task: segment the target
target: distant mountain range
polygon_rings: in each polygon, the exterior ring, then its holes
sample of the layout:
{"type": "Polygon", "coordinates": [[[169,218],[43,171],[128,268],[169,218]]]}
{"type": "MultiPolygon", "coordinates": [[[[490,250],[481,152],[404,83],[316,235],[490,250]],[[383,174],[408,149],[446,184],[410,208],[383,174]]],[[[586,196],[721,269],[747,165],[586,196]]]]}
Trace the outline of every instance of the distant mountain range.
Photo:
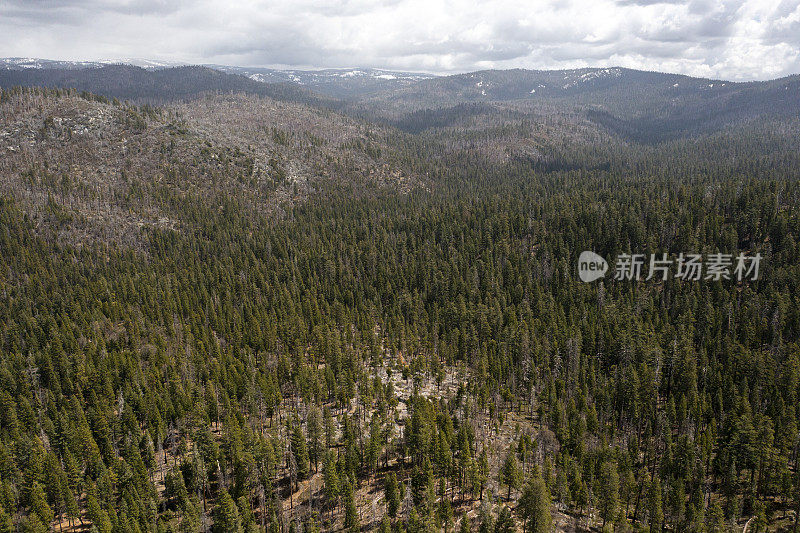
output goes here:
{"type": "Polygon", "coordinates": [[[800,75],[768,81],[743,83],[612,67],[549,71],[529,70],[493,70],[446,76],[368,69],[283,70],[216,65],[182,66],[146,60],[125,60],[125,64],[114,62],[70,62],[28,58],[0,58],[0,86],[31,86],[70,87],[120,99],[161,102],[189,98],[208,92],[232,92],[258,95],[342,111],[390,124],[410,132],[451,127],[473,117],[513,113],[539,117],[543,114],[578,114],[624,138],[647,142],[656,142],[678,137],[713,132],[725,127],[767,117],[794,120],[800,117],[800,75]]]}
{"type": "Polygon", "coordinates": [[[149,69],[160,69],[179,66],[186,66],[182,63],[157,61],[142,59],[113,59],[98,61],[67,61],[36,58],[7,57],[9,58],[0,58],[0,68],[15,70],[32,69],[77,69],[96,68],[109,65],[129,65],[149,69]]]}
{"type": "Polygon", "coordinates": [[[281,70],[261,68],[251,68],[214,65],[207,66],[229,73],[243,75],[258,82],[271,83],[295,83],[326,95],[338,98],[350,98],[403,87],[411,85],[422,80],[433,79],[434,75],[375,69],[334,69],[312,70],[281,70]]]}
{"type": "Polygon", "coordinates": [[[475,113],[486,114],[485,104],[498,112],[505,110],[524,113],[532,110],[579,113],[621,135],[635,140],[658,141],[681,136],[716,131],[723,127],[755,119],[765,118],[800,119],[800,76],[796,75],[768,81],[743,83],[621,68],[594,68],[551,71],[521,70],[501,70],[483,71],[425,80],[391,91],[374,94],[360,100],[357,107],[401,124],[410,117],[431,110],[438,110],[440,124],[442,111],[458,107],[458,115],[463,117],[465,104],[471,104],[475,113]]]}
{"type": "MultiPolygon", "coordinates": [[[[241,75],[261,83],[293,83],[310,89],[325,95],[340,98],[349,98],[396,88],[434,77],[430,74],[374,69],[330,69],[308,70],[293,69],[287,70],[264,68],[207,64],[202,66],[229,74],[241,75]]],[[[174,62],[155,61],[143,59],[128,59],[97,61],[63,61],[33,58],[0,58],[0,68],[15,71],[38,70],[77,70],[96,69],[111,66],[132,66],[151,71],[156,71],[179,67],[187,67],[191,65],[174,62]]]]}
{"type": "Polygon", "coordinates": [[[251,94],[270,97],[282,101],[290,101],[325,107],[334,107],[338,105],[338,101],[295,83],[262,83],[239,74],[229,74],[212,68],[200,66],[183,66],[154,69],[148,69],[130,65],[115,64],[97,67],[0,69],[0,87],[27,86],[39,86],[55,88],[72,88],[122,100],[146,101],[156,103],[193,98],[202,94],[212,92],[251,94]]]}

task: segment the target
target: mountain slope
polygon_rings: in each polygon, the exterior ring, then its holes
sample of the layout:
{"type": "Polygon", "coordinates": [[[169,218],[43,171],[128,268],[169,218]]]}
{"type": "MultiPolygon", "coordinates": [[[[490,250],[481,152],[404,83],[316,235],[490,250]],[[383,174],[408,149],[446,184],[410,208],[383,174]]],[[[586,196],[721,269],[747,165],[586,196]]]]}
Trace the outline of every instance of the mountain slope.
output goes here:
{"type": "Polygon", "coordinates": [[[243,211],[276,218],[320,189],[342,187],[385,187],[406,192],[420,183],[413,173],[397,163],[387,139],[390,132],[330,111],[264,97],[241,95],[215,95],[158,108],[112,103],[98,97],[67,91],[19,89],[0,92],[0,194],[15,198],[44,229],[69,242],[102,241],[136,244],[141,229],[152,226],[181,230],[195,225],[189,206],[235,203],[243,211]]]}
{"type": "Polygon", "coordinates": [[[331,97],[345,99],[354,99],[381,92],[393,90],[412,85],[419,81],[433,78],[436,76],[420,73],[414,73],[376,69],[333,69],[311,70],[286,70],[209,65],[212,67],[226,72],[244,75],[254,80],[266,83],[294,83],[331,97]]]}
{"type": "Polygon", "coordinates": [[[150,70],[128,65],[108,65],[100,68],[0,70],[0,87],[33,86],[72,88],[113,98],[155,102],[164,102],[195,97],[207,92],[234,92],[266,96],[285,101],[291,101],[320,106],[333,107],[338,105],[335,100],[315,94],[308,90],[294,84],[270,84],[260,83],[240,75],[224,73],[207,67],[187,66],[150,70]]]}
{"type": "Polygon", "coordinates": [[[5,57],[7,58],[0,58],[0,68],[12,70],[43,69],[59,69],[70,70],[90,68],[98,68],[110,65],[123,65],[136,66],[147,69],[160,69],[184,65],[179,63],[141,59],[104,60],[100,61],[80,61],[54,60],[38,58],[5,57]]]}
{"type": "Polygon", "coordinates": [[[741,83],[619,68],[585,69],[550,71],[524,70],[483,71],[442,77],[374,70],[327,70],[311,71],[189,66],[165,68],[150,64],[148,69],[126,65],[97,66],[88,61],[71,68],[66,64],[27,59],[4,60],[9,68],[0,69],[0,87],[23,86],[72,87],[109,97],[159,103],[193,98],[208,92],[253,94],[320,107],[345,110],[356,116],[388,123],[413,134],[432,129],[495,126],[507,123],[509,116],[544,124],[548,117],[559,117],[557,122],[589,122],[628,141],[650,143],[716,132],[728,127],[760,120],[793,120],[800,115],[800,75],[770,81],[741,83]]]}
{"type": "Polygon", "coordinates": [[[581,113],[612,131],[632,140],[652,142],[688,135],[709,133],[727,126],[761,118],[794,118],[800,114],[800,75],[764,82],[739,83],[618,68],[554,71],[535,71],[525,70],[485,71],[420,81],[412,86],[371,96],[351,106],[360,112],[401,125],[411,117],[425,110],[444,110],[460,104],[490,105],[496,109],[506,109],[510,105],[517,111],[550,109],[554,113],[581,113]]]}
{"type": "MultiPolygon", "coordinates": [[[[311,70],[263,68],[209,64],[201,66],[226,73],[244,76],[254,81],[271,84],[288,83],[299,85],[324,95],[335,98],[355,98],[409,85],[418,81],[435,77],[429,74],[377,69],[323,69],[311,70]]],[[[129,59],[94,61],[64,61],[35,58],[0,58],[0,69],[17,71],[34,70],[78,70],[95,69],[110,66],[134,66],[155,71],[187,65],[179,63],[141,59],[129,59]]]]}

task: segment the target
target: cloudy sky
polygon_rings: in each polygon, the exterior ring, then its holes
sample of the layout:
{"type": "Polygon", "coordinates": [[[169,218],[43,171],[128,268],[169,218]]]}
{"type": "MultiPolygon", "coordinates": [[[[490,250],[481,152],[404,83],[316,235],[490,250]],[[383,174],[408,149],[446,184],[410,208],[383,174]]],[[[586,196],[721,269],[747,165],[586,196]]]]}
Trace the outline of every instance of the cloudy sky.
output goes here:
{"type": "Polygon", "coordinates": [[[526,1],[414,0],[242,0],[0,0],[0,56],[79,60],[142,58],[192,63],[214,63],[244,66],[369,67],[448,73],[490,68],[572,68],[588,66],[622,66],[736,80],[767,79],[800,72],[800,0],[530,0],[526,1]]]}

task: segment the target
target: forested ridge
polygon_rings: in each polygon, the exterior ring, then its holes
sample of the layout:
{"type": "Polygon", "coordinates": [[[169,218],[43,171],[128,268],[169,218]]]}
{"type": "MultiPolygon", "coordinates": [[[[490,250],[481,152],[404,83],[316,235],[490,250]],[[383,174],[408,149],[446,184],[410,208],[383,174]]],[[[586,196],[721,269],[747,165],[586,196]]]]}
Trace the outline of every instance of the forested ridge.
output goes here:
{"type": "Polygon", "coordinates": [[[438,531],[737,531],[796,530],[799,509],[800,269],[797,121],[766,119],[707,135],[649,145],[631,144],[574,116],[552,115],[545,125],[514,115],[461,123],[464,108],[413,135],[310,108],[220,96],[158,108],[138,107],[70,91],[14,90],[0,93],[5,130],[0,232],[0,531],[359,531],[438,531]],[[761,253],[762,270],[758,280],[579,281],[576,258],[585,249],[611,259],[619,253],[761,253]],[[254,124],[236,119],[247,106],[258,110],[254,124]],[[112,229],[121,219],[129,227],[124,240],[112,229]]]}

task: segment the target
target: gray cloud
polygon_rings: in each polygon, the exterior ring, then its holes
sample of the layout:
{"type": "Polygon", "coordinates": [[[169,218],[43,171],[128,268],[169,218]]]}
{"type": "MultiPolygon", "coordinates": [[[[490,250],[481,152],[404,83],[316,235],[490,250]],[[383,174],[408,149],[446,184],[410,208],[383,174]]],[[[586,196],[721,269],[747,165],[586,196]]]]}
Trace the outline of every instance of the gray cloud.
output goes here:
{"type": "Polygon", "coordinates": [[[255,66],[340,67],[381,67],[446,73],[487,68],[568,68],[615,65],[731,79],[763,79],[800,72],[800,0],[528,0],[501,0],[487,3],[470,0],[252,0],[237,2],[220,0],[0,0],[0,30],[5,36],[0,45],[0,56],[44,57],[54,59],[101,59],[135,57],[196,63],[219,63],[255,66]]]}

